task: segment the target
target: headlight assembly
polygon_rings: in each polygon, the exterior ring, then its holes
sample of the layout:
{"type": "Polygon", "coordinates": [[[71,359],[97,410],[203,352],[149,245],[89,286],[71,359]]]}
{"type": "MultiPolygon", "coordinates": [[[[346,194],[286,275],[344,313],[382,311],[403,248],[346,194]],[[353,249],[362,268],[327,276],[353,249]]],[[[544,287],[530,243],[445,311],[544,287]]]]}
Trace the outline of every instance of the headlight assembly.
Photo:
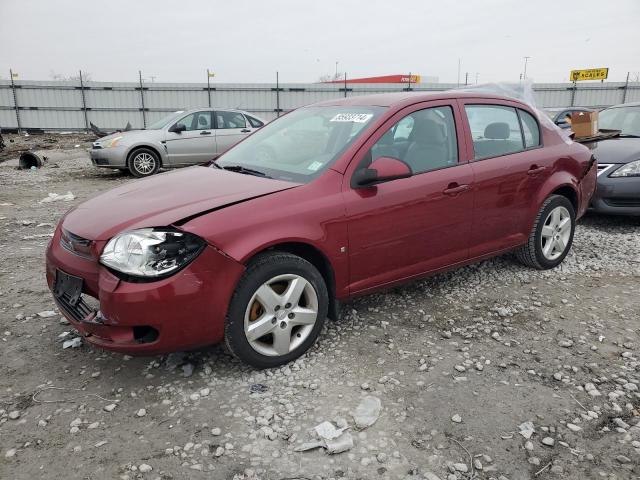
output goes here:
{"type": "Polygon", "coordinates": [[[612,173],[611,173],[610,177],[629,177],[640,176],[640,160],[637,160],[624,165],[616,170],[612,173]]]}
{"type": "Polygon", "coordinates": [[[100,258],[102,264],[117,272],[140,279],[152,280],[166,277],[178,271],[187,265],[198,256],[207,243],[196,235],[168,228],[146,228],[121,233],[112,238],[106,245],[100,258]]]}
{"type": "Polygon", "coordinates": [[[106,148],[115,147],[118,143],[123,137],[124,136],[117,136],[110,140],[106,141],[103,143],[101,143],[102,148],[106,148]]]}

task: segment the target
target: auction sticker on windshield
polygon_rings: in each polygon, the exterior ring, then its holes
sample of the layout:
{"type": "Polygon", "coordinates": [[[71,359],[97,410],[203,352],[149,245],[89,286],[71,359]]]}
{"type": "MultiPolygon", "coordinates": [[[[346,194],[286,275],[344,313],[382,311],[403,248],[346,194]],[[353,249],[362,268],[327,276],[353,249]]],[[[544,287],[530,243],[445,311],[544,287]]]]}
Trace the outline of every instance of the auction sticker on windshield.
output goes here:
{"type": "Polygon", "coordinates": [[[333,117],[330,121],[333,122],[345,122],[366,123],[371,117],[372,119],[373,114],[357,113],[339,113],[333,117]]]}

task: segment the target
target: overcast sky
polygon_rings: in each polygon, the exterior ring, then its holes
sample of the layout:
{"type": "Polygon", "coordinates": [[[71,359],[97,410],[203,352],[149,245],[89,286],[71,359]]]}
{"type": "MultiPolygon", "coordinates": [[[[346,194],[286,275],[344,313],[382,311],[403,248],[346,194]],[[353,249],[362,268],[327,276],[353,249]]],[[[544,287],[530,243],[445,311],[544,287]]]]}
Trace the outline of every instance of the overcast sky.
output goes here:
{"type": "Polygon", "coordinates": [[[408,0],[253,0],[199,1],[181,0],[0,0],[0,76],[7,79],[9,67],[18,72],[20,79],[50,79],[52,72],[66,76],[76,75],[79,69],[90,73],[94,81],[136,81],[139,68],[146,79],[158,82],[205,82],[207,67],[216,73],[216,82],[272,82],[278,69],[281,82],[315,82],[321,75],[335,73],[335,63],[351,77],[404,73],[438,76],[441,82],[456,82],[459,58],[472,83],[478,72],[480,82],[518,79],[523,69],[524,56],[530,56],[527,76],[538,82],[567,81],[570,68],[610,67],[610,80],[624,81],[628,71],[640,73],[640,0],[460,0],[454,1],[408,0]]]}

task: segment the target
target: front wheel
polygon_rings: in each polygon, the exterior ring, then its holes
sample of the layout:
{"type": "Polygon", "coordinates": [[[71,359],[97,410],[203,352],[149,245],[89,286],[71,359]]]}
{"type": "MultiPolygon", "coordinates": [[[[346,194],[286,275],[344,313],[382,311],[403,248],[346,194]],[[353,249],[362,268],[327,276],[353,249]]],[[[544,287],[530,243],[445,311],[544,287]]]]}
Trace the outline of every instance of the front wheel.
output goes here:
{"type": "Polygon", "coordinates": [[[158,172],[160,165],[160,160],[157,154],[153,150],[146,148],[141,148],[134,151],[129,157],[127,164],[128,169],[131,173],[133,175],[138,178],[150,176],[158,172]]]}
{"type": "Polygon", "coordinates": [[[230,351],[238,358],[244,362],[258,368],[267,368],[279,366],[297,358],[309,349],[315,342],[324,324],[328,309],[328,292],[323,277],[313,265],[300,257],[282,252],[273,252],[261,255],[252,261],[239,283],[230,304],[225,327],[225,341],[230,351]]]}
{"type": "Polygon", "coordinates": [[[541,270],[554,268],[562,262],[570,250],[572,244],[575,228],[575,210],[572,203],[565,196],[551,195],[544,202],[537,216],[527,243],[516,252],[518,259],[527,266],[541,270]]]}

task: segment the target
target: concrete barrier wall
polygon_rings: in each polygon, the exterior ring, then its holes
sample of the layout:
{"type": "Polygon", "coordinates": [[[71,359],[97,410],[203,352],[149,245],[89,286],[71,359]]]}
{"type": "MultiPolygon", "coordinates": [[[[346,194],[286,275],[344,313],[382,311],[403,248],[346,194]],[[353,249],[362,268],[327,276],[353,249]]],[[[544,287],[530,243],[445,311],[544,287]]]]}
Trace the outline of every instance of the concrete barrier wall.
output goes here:
{"type": "MultiPolygon", "coordinates": [[[[408,90],[408,84],[348,84],[346,90],[344,84],[211,84],[209,89],[206,83],[158,83],[104,82],[50,81],[18,81],[0,80],[0,128],[9,129],[85,130],[91,122],[107,130],[123,128],[129,121],[134,128],[142,128],[172,111],[211,106],[243,109],[269,121],[281,113],[308,104],[341,97],[408,90]]],[[[569,83],[535,84],[534,89],[537,105],[546,108],[559,108],[572,105],[599,108],[620,103],[640,101],[640,83],[600,83],[588,82],[575,85],[569,83]]],[[[410,88],[415,91],[440,91],[455,88],[457,84],[413,84],[410,88]]]]}

